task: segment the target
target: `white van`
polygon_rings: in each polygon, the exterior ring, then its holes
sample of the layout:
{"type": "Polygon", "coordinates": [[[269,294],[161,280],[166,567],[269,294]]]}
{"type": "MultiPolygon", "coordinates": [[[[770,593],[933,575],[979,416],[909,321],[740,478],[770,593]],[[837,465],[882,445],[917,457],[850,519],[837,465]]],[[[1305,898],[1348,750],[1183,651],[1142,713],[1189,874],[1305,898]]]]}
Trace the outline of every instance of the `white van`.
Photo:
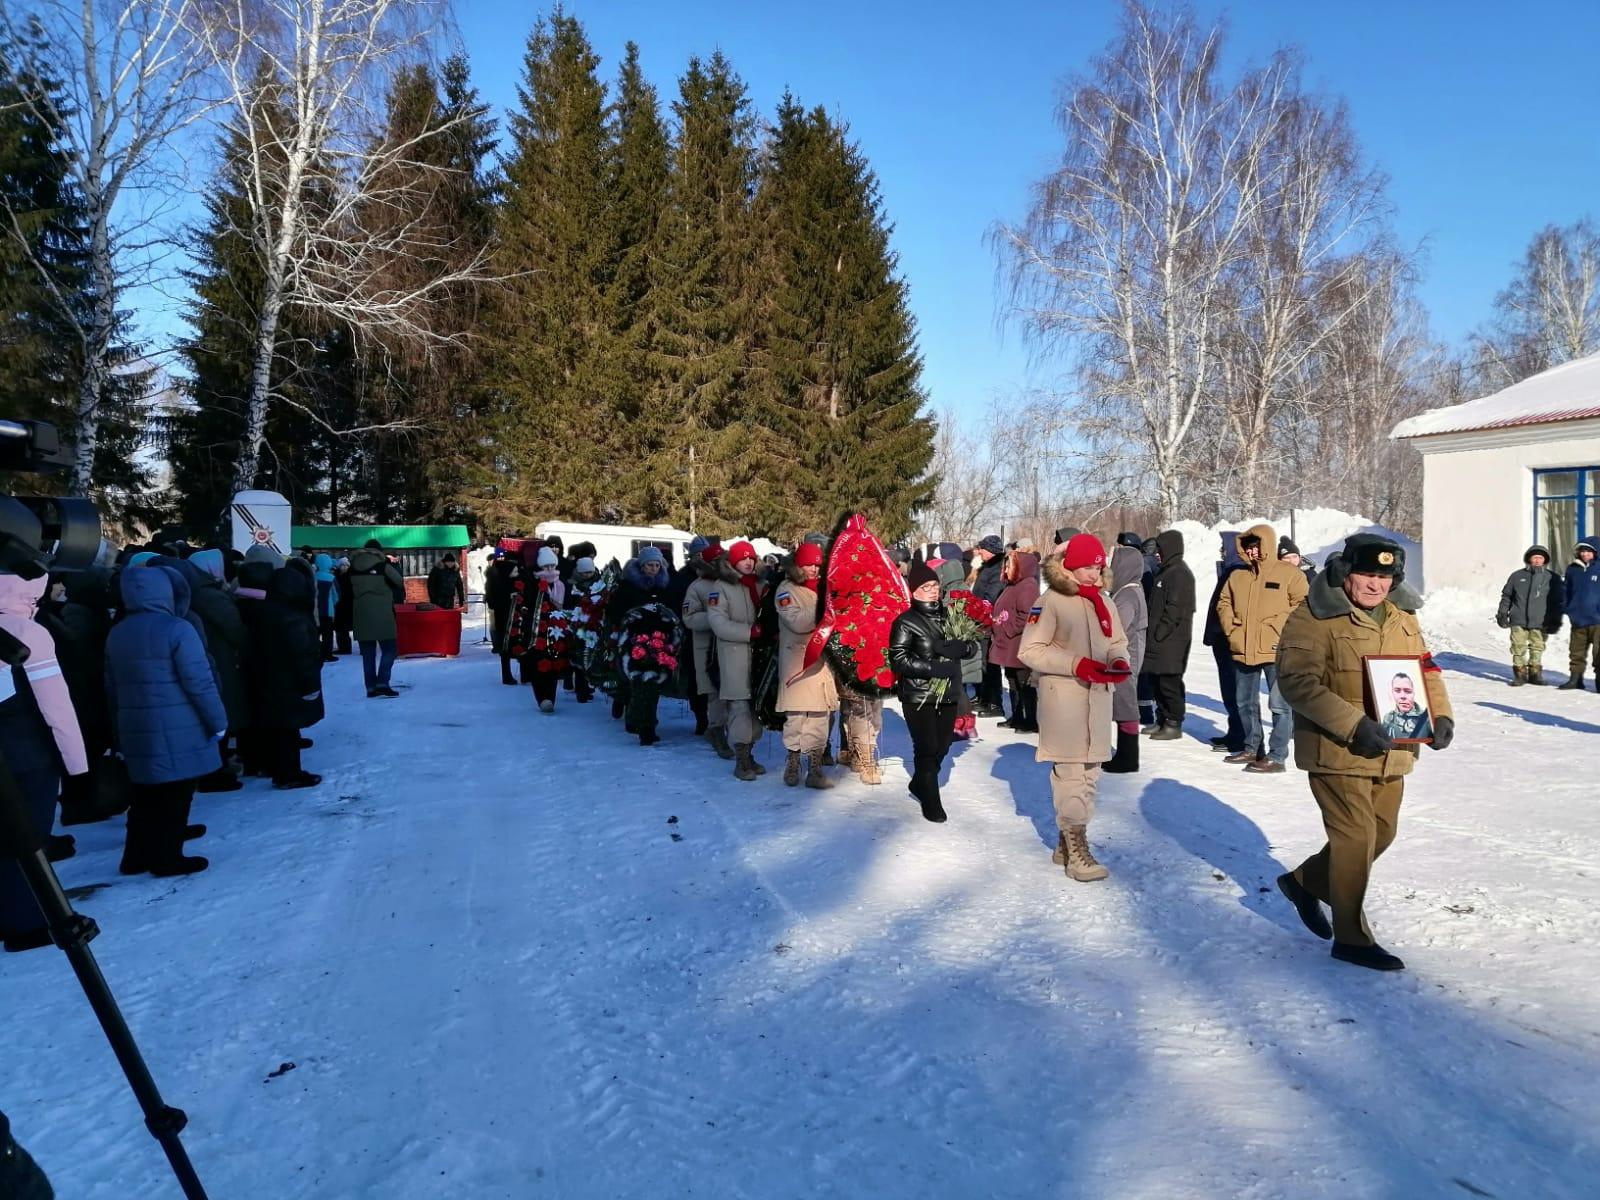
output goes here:
{"type": "Polygon", "coordinates": [[[627,526],[551,521],[539,524],[534,531],[537,538],[559,537],[567,554],[576,543],[589,542],[596,546],[596,563],[602,570],[613,557],[620,564],[624,565],[647,545],[657,546],[665,555],[674,569],[684,563],[688,544],[695,535],[665,524],[646,526],[627,526]]]}

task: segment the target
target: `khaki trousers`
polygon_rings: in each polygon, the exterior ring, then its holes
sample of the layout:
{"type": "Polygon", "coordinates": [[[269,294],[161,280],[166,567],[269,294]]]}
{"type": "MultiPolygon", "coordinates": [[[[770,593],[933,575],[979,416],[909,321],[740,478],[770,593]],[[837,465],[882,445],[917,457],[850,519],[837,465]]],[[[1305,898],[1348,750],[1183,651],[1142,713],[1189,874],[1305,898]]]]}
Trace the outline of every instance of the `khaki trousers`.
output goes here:
{"type": "Polygon", "coordinates": [[[757,739],[757,726],[751,700],[731,700],[723,702],[726,708],[725,728],[730,744],[736,747],[742,745],[753,745],[757,739]]]}
{"type": "Polygon", "coordinates": [[[1546,645],[1546,633],[1541,629],[1512,626],[1510,633],[1511,659],[1513,667],[1541,667],[1546,645]]]}
{"type": "Polygon", "coordinates": [[[783,733],[783,743],[786,750],[820,756],[828,741],[831,713],[826,711],[787,713],[783,733]]]}
{"type": "Polygon", "coordinates": [[[1094,815],[1097,784],[1102,769],[1098,764],[1054,763],[1051,772],[1051,793],[1059,829],[1064,832],[1072,826],[1089,824],[1094,815]]]}
{"type": "Polygon", "coordinates": [[[728,719],[727,704],[718,697],[714,691],[710,693],[704,693],[707,697],[707,719],[710,726],[726,728],[728,719]]]}
{"type": "Polygon", "coordinates": [[[848,734],[849,743],[854,751],[867,746],[876,749],[883,724],[883,704],[881,699],[866,699],[852,696],[841,698],[842,710],[848,734]]]}
{"type": "Polygon", "coordinates": [[[1395,837],[1404,784],[1404,777],[1380,778],[1310,774],[1310,788],[1322,813],[1328,843],[1296,869],[1293,876],[1306,890],[1332,908],[1335,941],[1351,945],[1370,946],[1375,942],[1362,910],[1373,862],[1391,845],[1395,837]]]}

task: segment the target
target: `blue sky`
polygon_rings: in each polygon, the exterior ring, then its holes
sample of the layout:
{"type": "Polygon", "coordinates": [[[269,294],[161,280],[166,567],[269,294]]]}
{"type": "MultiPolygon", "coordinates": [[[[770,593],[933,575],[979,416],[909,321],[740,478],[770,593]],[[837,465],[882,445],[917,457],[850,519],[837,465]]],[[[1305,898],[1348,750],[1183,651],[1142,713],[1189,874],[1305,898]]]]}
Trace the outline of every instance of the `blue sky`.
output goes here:
{"type": "MultiPolygon", "coordinates": [[[[933,403],[970,412],[1049,377],[1031,366],[1014,332],[996,329],[994,260],[984,236],[995,220],[1024,214],[1030,184],[1048,171],[1060,144],[1052,113],[1061,84],[1114,36],[1119,8],[1112,0],[1059,0],[1055,3],[847,2],[774,3],[701,0],[572,0],[567,9],[582,20],[610,76],[628,39],[639,42],[645,70],[668,99],[688,56],[723,49],[746,81],[757,107],[769,114],[786,85],[806,104],[823,104],[848,122],[878,174],[919,324],[933,403]]],[[[1600,41],[1600,0],[1336,0],[1244,0],[1228,5],[1198,3],[1202,18],[1225,14],[1231,30],[1229,61],[1259,60],[1287,42],[1304,50],[1310,84],[1345,98],[1368,157],[1389,174],[1401,240],[1427,253],[1421,293],[1437,337],[1457,341],[1481,320],[1535,230],[1600,210],[1600,75],[1593,56],[1600,41]]],[[[490,0],[462,0],[457,9],[460,34],[481,91],[500,113],[513,102],[527,31],[546,5],[490,0]]]]}

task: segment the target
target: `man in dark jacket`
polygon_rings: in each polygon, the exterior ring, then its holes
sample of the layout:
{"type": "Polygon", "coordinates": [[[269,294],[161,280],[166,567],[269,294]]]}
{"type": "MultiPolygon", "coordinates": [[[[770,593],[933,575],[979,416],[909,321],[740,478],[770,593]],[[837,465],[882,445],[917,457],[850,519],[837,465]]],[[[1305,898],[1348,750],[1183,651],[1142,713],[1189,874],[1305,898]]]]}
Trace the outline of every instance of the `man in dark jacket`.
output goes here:
{"type": "Polygon", "coordinates": [[[1156,728],[1151,733],[1152,740],[1178,740],[1186,714],[1186,692],[1184,680],[1192,641],[1192,627],[1196,604],[1196,582],[1184,559],[1184,542],[1181,532],[1169,529],[1156,538],[1159,567],[1150,591],[1147,638],[1141,673],[1149,679],[1157,710],[1156,728]]]}
{"type": "Polygon", "coordinates": [[[464,586],[455,555],[445,555],[429,573],[427,587],[430,602],[440,609],[454,609],[465,604],[464,586]]]}
{"type": "Polygon", "coordinates": [[[1596,549],[1592,542],[1581,542],[1575,549],[1576,561],[1568,567],[1564,582],[1564,597],[1565,613],[1571,626],[1569,680],[1561,686],[1563,690],[1582,689],[1588,657],[1592,654],[1596,665],[1596,689],[1600,691],[1600,564],[1596,564],[1596,549]]]}
{"type": "Polygon", "coordinates": [[[1245,728],[1239,711],[1236,690],[1236,673],[1231,650],[1217,612],[1217,605],[1230,575],[1246,566],[1238,551],[1238,531],[1227,530],[1220,533],[1221,546],[1217,572],[1217,582],[1206,612],[1203,644],[1212,650],[1218,673],[1220,689],[1227,716],[1227,731],[1221,736],[1210,739],[1212,751],[1238,754],[1245,746],[1245,728]]]}
{"type": "Polygon", "coordinates": [[[1305,560],[1294,541],[1287,534],[1279,537],[1278,550],[1278,558],[1296,567],[1306,578],[1308,587],[1314,581],[1316,574],[1316,567],[1305,560]]]}
{"type": "MultiPolygon", "coordinates": [[[[1004,547],[999,536],[990,534],[978,542],[972,553],[983,562],[972,588],[974,594],[992,607],[996,603],[1005,587],[1003,576],[1004,562],[1004,547]]],[[[987,639],[980,643],[980,650],[985,659],[974,715],[982,717],[1004,717],[1003,700],[1003,671],[998,665],[987,662],[987,639]]]]}
{"type": "Polygon", "coordinates": [[[395,698],[399,694],[390,685],[390,675],[397,650],[397,624],[393,606],[404,601],[404,581],[397,566],[386,558],[378,541],[371,538],[362,550],[351,556],[350,582],[353,594],[353,633],[361,646],[367,697],[395,698]]]}
{"type": "MultiPolygon", "coordinates": [[[[502,653],[506,628],[512,601],[518,565],[516,560],[500,549],[496,549],[485,579],[485,602],[490,612],[492,652],[499,657],[502,653]]],[[[508,683],[516,683],[511,679],[506,679],[508,683]]]]}
{"type": "Polygon", "coordinates": [[[300,760],[301,730],[319,722],[324,714],[321,678],[322,656],[316,621],[310,607],[314,594],[314,582],[299,571],[286,569],[274,572],[267,589],[267,596],[254,618],[249,673],[257,725],[276,789],[315,787],[321,778],[302,769],[300,760]]]}
{"type": "Polygon", "coordinates": [[[1501,629],[1510,629],[1513,676],[1510,686],[1543,685],[1542,659],[1547,636],[1557,633],[1562,625],[1564,581],[1549,568],[1550,555],[1546,546],[1534,545],[1525,552],[1523,568],[1512,573],[1503,588],[1496,620],[1501,629]]]}

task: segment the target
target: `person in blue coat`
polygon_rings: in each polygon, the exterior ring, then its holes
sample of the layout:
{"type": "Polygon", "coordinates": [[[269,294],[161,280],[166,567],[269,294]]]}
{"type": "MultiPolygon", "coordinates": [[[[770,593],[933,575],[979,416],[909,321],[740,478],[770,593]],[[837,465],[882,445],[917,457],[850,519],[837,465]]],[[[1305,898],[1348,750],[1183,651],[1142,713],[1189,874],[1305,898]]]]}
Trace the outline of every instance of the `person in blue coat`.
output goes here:
{"type": "Polygon", "coordinates": [[[338,598],[338,587],[333,558],[325,553],[318,553],[314,560],[314,574],[316,593],[316,616],[323,662],[328,663],[337,661],[335,650],[335,614],[338,598]]]}
{"type": "Polygon", "coordinates": [[[197,780],[217,767],[217,744],[226,734],[228,718],[203,641],[179,610],[178,593],[188,588],[177,573],[162,566],[124,570],[120,583],[125,616],[111,631],[106,646],[106,671],[115,746],[126,764],[132,792],[121,871],[126,874],[182,875],[206,869],[206,858],[182,854],[184,839],[204,833],[203,827],[186,824],[197,780]]]}
{"type": "Polygon", "coordinates": [[[1565,576],[1563,593],[1565,613],[1571,627],[1569,658],[1570,677],[1560,690],[1583,689],[1588,658],[1593,655],[1596,671],[1596,689],[1600,692],[1600,564],[1596,560],[1595,544],[1585,541],[1575,547],[1575,561],[1568,568],[1565,576]]]}

